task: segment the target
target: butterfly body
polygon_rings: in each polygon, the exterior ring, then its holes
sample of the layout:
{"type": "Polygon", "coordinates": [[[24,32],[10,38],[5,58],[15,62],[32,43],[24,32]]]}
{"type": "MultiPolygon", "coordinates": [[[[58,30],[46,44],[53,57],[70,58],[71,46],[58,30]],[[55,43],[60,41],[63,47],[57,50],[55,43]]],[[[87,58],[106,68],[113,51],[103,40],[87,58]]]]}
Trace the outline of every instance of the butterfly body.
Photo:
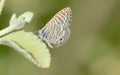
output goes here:
{"type": "Polygon", "coordinates": [[[43,28],[39,30],[39,34],[38,34],[40,38],[44,40],[46,43],[47,41],[48,46],[52,47],[50,48],[58,47],[62,46],[69,38],[70,34],[70,29],[69,29],[72,19],[71,20],[72,16],[71,17],[72,12],[71,9],[68,7],[67,7],[63,9],[56,14],[43,28]]]}

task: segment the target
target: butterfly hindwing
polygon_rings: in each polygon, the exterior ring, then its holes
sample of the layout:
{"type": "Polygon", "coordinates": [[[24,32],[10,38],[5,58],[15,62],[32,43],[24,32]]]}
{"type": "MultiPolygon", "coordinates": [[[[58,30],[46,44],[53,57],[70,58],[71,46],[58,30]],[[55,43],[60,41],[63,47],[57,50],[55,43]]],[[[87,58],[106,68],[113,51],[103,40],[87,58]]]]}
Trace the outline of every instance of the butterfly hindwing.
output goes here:
{"type": "Polygon", "coordinates": [[[60,11],[54,16],[53,17],[43,28],[39,30],[39,37],[42,39],[47,42],[48,46],[52,47],[50,48],[58,47],[62,46],[69,38],[70,34],[70,29],[69,29],[72,19],[72,12],[70,8],[68,7],[65,8],[60,11]]]}

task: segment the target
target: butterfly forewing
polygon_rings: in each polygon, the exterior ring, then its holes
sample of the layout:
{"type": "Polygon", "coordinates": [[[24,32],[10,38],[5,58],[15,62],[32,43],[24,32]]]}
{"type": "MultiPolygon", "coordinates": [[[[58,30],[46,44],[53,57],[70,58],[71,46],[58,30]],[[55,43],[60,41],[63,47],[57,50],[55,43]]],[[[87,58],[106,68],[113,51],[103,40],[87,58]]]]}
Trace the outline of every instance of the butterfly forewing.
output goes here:
{"type": "Polygon", "coordinates": [[[39,37],[45,41],[47,42],[47,43],[51,48],[58,47],[62,46],[69,38],[70,34],[70,29],[69,29],[71,21],[72,21],[72,12],[70,8],[68,7],[67,7],[63,9],[56,14],[43,28],[39,30],[39,37]]]}

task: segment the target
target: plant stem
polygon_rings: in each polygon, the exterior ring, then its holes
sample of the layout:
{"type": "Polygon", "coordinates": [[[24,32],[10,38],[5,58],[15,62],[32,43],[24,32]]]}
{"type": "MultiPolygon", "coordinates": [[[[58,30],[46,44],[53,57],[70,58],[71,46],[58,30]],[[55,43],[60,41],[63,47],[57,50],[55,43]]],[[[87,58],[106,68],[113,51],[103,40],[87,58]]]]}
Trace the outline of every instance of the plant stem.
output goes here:
{"type": "Polygon", "coordinates": [[[7,34],[12,31],[13,31],[14,28],[10,26],[2,30],[0,30],[0,37],[7,34]]]}
{"type": "MultiPolygon", "coordinates": [[[[34,59],[33,58],[29,53],[29,52],[26,51],[14,42],[6,38],[0,38],[0,45],[5,45],[15,49],[17,51],[21,54],[26,58],[35,64],[37,64],[36,60],[34,59]]],[[[38,66],[39,66],[39,65],[38,64],[38,66]]]]}

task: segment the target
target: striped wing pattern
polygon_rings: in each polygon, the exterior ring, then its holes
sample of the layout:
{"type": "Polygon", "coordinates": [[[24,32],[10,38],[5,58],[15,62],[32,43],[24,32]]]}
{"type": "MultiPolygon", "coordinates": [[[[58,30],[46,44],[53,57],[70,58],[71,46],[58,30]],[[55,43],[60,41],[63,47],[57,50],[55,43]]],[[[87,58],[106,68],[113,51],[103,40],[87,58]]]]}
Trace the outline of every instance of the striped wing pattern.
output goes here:
{"type": "Polygon", "coordinates": [[[65,8],[60,11],[54,16],[53,17],[43,28],[39,30],[39,37],[45,41],[46,43],[47,41],[48,46],[52,48],[56,47],[60,47],[61,46],[69,39],[70,33],[70,27],[69,29],[72,19],[72,12],[70,8],[68,7],[65,8]]]}

